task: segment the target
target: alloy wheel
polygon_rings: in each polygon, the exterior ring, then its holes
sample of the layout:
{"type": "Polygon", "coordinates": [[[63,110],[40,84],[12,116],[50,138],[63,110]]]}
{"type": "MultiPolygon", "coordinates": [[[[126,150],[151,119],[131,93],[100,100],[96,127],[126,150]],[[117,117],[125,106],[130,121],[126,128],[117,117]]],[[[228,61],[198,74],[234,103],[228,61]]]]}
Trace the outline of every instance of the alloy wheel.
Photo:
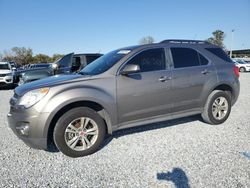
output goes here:
{"type": "Polygon", "coordinates": [[[212,106],[212,113],[214,118],[218,120],[220,120],[224,118],[227,114],[229,107],[227,99],[224,97],[220,97],[216,98],[212,106]]]}
{"type": "Polygon", "coordinates": [[[98,137],[98,131],[99,133],[98,127],[95,121],[92,119],[88,117],[81,117],[74,120],[66,127],[64,135],[64,138],[67,145],[69,147],[73,150],[78,151],[83,151],[89,148],[94,145],[98,137]]]}

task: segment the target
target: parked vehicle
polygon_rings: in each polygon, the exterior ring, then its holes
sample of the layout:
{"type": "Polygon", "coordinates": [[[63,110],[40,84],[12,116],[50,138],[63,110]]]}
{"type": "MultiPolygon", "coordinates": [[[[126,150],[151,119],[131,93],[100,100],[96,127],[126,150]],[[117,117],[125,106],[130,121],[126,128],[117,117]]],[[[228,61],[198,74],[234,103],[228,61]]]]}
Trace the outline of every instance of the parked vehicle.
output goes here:
{"type": "Polygon", "coordinates": [[[11,65],[12,70],[16,70],[18,67],[17,63],[12,61],[8,63],[11,65]]]}
{"type": "Polygon", "coordinates": [[[110,134],[118,130],[171,119],[200,114],[205,122],[214,125],[221,124],[228,118],[232,106],[237,100],[239,93],[239,70],[221,48],[203,41],[175,40],[167,40],[160,43],[122,48],[106,54],[88,65],[77,74],[57,76],[40,80],[17,87],[13,96],[10,101],[11,108],[8,117],[9,125],[17,136],[32,147],[46,149],[52,140],[61,152],[70,157],[79,157],[91,154],[97,151],[104,139],[106,133],[110,134]]]}
{"type": "Polygon", "coordinates": [[[0,86],[12,86],[13,84],[13,71],[11,66],[9,62],[0,62],[0,86]]]}
{"type": "Polygon", "coordinates": [[[53,63],[47,64],[43,63],[39,64],[33,64],[28,67],[30,68],[20,71],[19,72],[19,85],[37,80],[50,76],[58,74],[68,74],[76,72],[83,68],[85,66],[101,56],[103,54],[77,54],[71,53],[69,54],[64,56],[53,63]]]}
{"type": "Polygon", "coordinates": [[[27,68],[32,69],[43,68],[47,68],[51,66],[51,64],[49,63],[38,63],[36,64],[32,64],[27,68]]]}
{"type": "Polygon", "coordinates": [[[245,72],[250,71],[250,63],[248,63],[240,59],[233,59],[233,60],[235,64],[239,69],[240,72],[245,72]]]}

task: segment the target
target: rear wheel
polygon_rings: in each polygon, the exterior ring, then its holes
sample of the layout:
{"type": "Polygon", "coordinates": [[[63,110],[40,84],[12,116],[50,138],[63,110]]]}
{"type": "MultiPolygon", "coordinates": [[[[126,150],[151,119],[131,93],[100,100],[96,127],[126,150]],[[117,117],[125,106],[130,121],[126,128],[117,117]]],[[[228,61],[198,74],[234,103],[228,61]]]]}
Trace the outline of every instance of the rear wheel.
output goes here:
{"type": "Polygon", "coordinates": [[[226,121],[231,111],[231,97],[227,92],[218,90],[215,90],[210,94],[208,98],[203,112],[202,115],[203,120],[208,123],[213,125],[220,124],[226,121]]]}
{"type": "Polygon", "coordinates": [[[70,157],[80,157],[84,156],[89,155],[97,151],[104,139],[106,132],[105,123],[98,113],[91,109],[86,107],[79,107],[70,110],[63,115],[58,121],[55,127],[54,132],[54,140],[56,145],[61,152],[66,155],[70,157]]]}

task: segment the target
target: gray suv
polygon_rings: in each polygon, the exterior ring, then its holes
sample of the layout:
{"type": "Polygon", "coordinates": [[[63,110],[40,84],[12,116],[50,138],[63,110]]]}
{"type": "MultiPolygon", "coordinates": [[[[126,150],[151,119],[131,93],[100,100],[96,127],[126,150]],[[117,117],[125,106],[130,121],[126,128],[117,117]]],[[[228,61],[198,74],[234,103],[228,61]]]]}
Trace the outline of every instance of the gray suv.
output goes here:
{"type": "Polygon", "coordinates": [[[177,40],[165,40],[160,43],[122,48],[108,53],[85,67],[77,74],[56,76],[33,82],[17,87],[10,101],[10,111],[8,115],[8,122],[14,133],[27,144],[32,147],[46,150],[52,141],[61,152],[70,157],[79,157],[91,154],[98,150],[106,135],[118,130],[191,115],[200,114],[205,122],[215,125],[223,123],[228,118],[232,106],[237,100],[239,93],[239,70],[221,48],[203,41],[177,40]]]}

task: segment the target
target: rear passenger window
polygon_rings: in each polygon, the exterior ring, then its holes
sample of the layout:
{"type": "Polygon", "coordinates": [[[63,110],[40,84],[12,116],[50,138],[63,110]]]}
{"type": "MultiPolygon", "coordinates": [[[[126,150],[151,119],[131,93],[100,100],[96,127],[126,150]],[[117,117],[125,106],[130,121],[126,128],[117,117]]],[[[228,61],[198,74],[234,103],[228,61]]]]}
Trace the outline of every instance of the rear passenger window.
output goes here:
{"type": "Polygon", "coordinates": [[[199,56],[200,64],[203,65],[207,65],[208,64],[208,60],[202,55],[199,53],[198,52],[199,56]]]}
{"type": "Polygon", "coordinates": [[[147,72],[151,71],[162,70],[166,69],[165,54],[165,52],[163,48],[159,48],[161,49],[154,49],[146,50],[140,53],[131,59],[128,63],[128,64],[132,64],[139,65],[140,67],[140,72],[147,72]]]}
{"type": "Polygon", "coordinates": [[[224,60],[224,61],[231,62],[233,62],[231,60],[225,52],[220,48],[206,48],[206,50],[207,50],[216,56],[224,60]]]}
{"type": "Polygon", "coordinates": [[[174,68],[190,67],[195,66],[199,66],[200,64],[198,55],[197,51],[194,50],[189,48],[171,48],[171,51],[174,63],[174,68]]]}

